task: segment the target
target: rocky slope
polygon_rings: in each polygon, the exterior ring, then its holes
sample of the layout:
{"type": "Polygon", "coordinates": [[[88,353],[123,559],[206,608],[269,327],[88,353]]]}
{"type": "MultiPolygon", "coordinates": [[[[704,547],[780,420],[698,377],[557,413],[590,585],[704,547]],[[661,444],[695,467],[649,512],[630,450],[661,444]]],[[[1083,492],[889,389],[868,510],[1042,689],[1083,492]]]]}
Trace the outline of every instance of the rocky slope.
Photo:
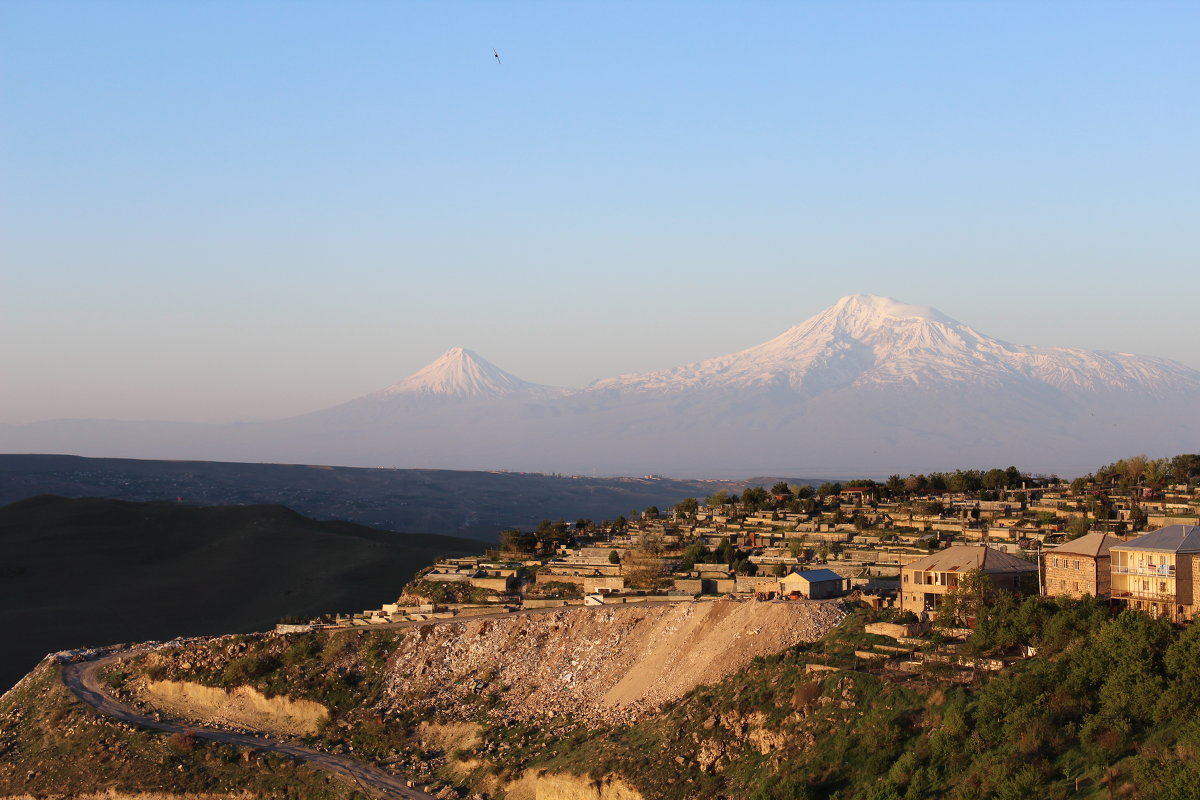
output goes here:
{"type": "Polygon", "coordinates": [[[816,641],[846,616],[841,604],[825,602],[764,603],[716,601],[698,603],[644,604],[562,610],[554,613],[427,625],[401,640],[388,663],[388,703],[393,707],[410,705],[423,697],[450,708],[458,699],[482,692],[495,693],[509,714],[530,720],[571,713],[609,722],[637,720],[704,683],[713,683],[743,668],[752,658],[773,654],[800,643],[816,641]]]}
{"type": "MultiPolygon", "coordinates": [[[[774,655],[751,659],[718,681],[697,686],[630,723],[606,721],[605,704],[625,678],[674,671],[652,655],[688,642],[732,655],[744,647],[708,630],[711,626],[747,637],[756,622],[737,613],[706,618],[658,608],[607,617],[608,608],[548,613],[532,628],[447,624],[444,632],[423,623],[404,628],[214,638],[166,645],[109,677],[109,686],[131,703],[143,678],[197,683],[321,703],[331,715],[307,744],[419,781],[439,800],[692,800],[698,797],[731,800],[872,800],[1153,797],[1157,800],[1193,799],[1200,777],[1197,679],[1200,626],[1181,630],[1133,611],[1115,615],[1099,600],[1001,599],[984,609],[976,632],[952,650],[931,640],[923,651],[939,656],[913,671],[908,660],[861,659],[862,650],[896,651],[895,642],[864,630],[880,616],[860,607],[817,644],[798,644],[774,655]],[[590,694],[540,684],[580,672],[580,656],[595,658],[607,674],[583,675],[590,694]],[[997,672],[952,665],[946,658],[963,653],[1004,659],[1005,668],[997,672]],[[626,661],[605,640],[618,638],[643,654],[626,661]],[[491,683],[457,658],[486,662],[491,654],[491,683]],[[580,704],[550,716],[535,706],[573,700],[580,704]],[[1023,643],[1032,643],[1038,655],[1025,658],[1023,643]]],[[[75,796],[112,787],[127,793],[166,785],[195,793],[249,792],[257,797],[345,797],[350,786],[319,781],[293,765],[111,724],[68,701],[50,660],[0,701],[0,795],[75,796]]],[[[788,626],[769,603],[744,603],[762,622],[788,626]]],[[[652,691],[633,693],[653,706],[652,691]]]]}

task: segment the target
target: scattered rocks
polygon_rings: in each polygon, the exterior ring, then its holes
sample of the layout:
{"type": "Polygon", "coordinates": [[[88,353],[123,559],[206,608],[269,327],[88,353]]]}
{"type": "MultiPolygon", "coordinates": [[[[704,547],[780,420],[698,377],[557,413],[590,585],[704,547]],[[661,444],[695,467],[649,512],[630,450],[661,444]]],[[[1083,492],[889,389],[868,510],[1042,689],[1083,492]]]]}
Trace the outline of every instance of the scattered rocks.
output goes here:
{"type": "Polygon", "coordinates": [[[504,699],[503,705],[525,719],[551,719],[559,713],[581,714],[606,723],[632,722],[702,683],[712,683],[746,666],[753,657],[773,654],[796,644],[819,639],[846,616],[841,604],[830,602],[756,602],[718,601],[651,606],[577,607],[538,615],[515,615],[497,620],[450,622],[420,626],[418,635],[405,636],[388,662],[389,700],[399,706],[424,697],[444,708],[477,703],[479,698],[504,699]]]}

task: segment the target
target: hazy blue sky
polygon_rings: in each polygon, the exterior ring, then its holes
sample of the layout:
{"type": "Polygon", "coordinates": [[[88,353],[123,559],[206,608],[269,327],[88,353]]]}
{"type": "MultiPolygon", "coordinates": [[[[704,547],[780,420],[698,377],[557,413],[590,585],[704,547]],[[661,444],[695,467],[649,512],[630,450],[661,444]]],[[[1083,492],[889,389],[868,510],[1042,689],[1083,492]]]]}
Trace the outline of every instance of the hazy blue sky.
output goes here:
{"type": "Polygon", "coordinates": [[[851,293],[870,292],[937,308],[985,333],[1020,343],[1067,345],[1164,355],[1200,367],[1200,3],[1013,2],[746,3],[54,2],[6,0],[0,17],[0,422],[67,416],[215,420],[277,417],[327,406],[395,382],[455,344],[468,347],[527,380],[565,385],[687,362],[757,344],[851,293]]]}

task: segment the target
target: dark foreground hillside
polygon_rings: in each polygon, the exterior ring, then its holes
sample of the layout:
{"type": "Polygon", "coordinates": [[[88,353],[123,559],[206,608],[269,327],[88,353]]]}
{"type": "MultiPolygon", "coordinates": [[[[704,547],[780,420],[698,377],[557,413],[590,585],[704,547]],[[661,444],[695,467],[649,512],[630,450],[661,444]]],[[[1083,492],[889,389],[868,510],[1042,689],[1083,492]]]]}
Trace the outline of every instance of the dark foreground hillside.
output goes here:
{"type": "Polygon", "coordinates": [[[276,505],[210,507],[39,496],[0,508],[0,626],[6,634],[0,653],[0,691],[9,687],[50,651],[111,643],[265,629],[284,616],[364,609],[392,601],[415,572],[439,556],[479,552],[479,542],[432,534],[395,534],[344,522],[318,522],[276,505]]]}

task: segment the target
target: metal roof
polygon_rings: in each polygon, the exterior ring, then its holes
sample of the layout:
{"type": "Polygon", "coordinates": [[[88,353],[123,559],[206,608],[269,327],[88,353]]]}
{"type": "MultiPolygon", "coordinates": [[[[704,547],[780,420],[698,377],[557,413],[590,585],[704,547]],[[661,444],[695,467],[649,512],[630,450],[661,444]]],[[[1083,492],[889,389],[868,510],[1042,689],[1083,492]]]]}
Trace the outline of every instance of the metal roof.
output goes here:
{"type": "Polygon", "coordinates": [[[976,568],[988,574],[1032,572],[1039,568],[1033,563],[986,546],[955,545],[902,566],[903,569],[944,572],[965,572],[976,568]]]}
{"type": "Polygon", "coordinates": [[[1045,551],[1049,553],[1076,554],[1096,557],[1106,555],[1111,548],[1122,543],[1122,540],[1104,532],[1097,532],[1088,534],[1045,551]]]}
{"type": "Polygon", "coordinates": [[[806,580],[811,583],[829,581],[841,581],[845,579],[833,570],[825,569],[812,570],[792,573],[806,580]]]}
{"type": "Polygon", "coordinates": [[[1190,525],[1171,525],[1143,535],[1114,547],[1111,549],[1125,551],[1140,551],[1149,550],[1182,553],[1200,552],[1200,526],[1190,525]]]}

